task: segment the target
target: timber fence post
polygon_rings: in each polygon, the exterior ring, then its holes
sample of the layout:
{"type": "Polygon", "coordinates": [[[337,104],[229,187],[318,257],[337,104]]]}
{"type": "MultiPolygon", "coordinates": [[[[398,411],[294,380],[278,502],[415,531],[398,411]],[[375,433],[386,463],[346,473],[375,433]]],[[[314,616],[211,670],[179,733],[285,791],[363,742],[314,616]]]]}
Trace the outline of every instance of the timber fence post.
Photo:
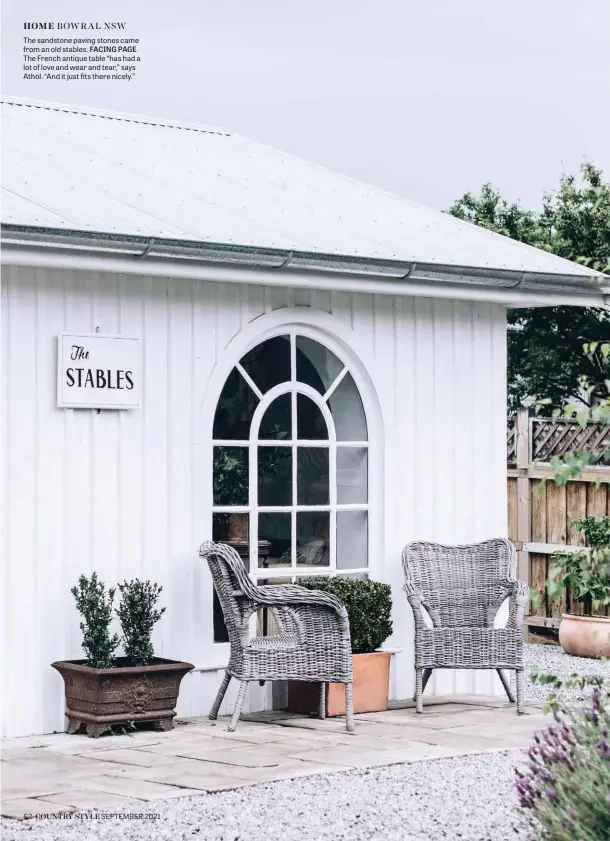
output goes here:
{"type": "Polygon", "coordinates": [[[529,553],[524,546],[531,541],[531,483],[527,471],[531,463],[532,454],[531,423],[528,408],[520,408],[517,412],[515,422],[516,466],[519,472],[517,480],[517,526],[516,530],[517,540],[518,579],[531,584],[529,553]]]}

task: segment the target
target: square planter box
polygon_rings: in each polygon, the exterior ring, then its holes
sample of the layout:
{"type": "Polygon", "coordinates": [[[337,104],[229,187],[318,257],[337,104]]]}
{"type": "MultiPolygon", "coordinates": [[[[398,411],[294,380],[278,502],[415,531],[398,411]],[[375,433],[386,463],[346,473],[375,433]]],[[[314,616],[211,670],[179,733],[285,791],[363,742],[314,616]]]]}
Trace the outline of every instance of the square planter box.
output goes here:
{"type": "MultiPolygon", "coordinates": [[[[353,691],[354,713],[362,713],[384,711],[388,709],[390,652],[379,651],[371,653],[353,655],[353,691]]],[[[288,681],[288,712],[305,714],[317,714],[319,707],[319,683],[300,681],[288,681]]],[[[328,683],[326,687],[326,716],[331,717],[345,715],[345,689],[342,683],[328,683]]]]}
{"type": "Polygon", "coordinates": [[[135,667],[121,664],[125,658],[117,658],[117,667],[103,669],[96,669],[85,665],[86,661],[58,661],[51,664],[63,677],[65,686],[67,729],[69,733],[75,733],[84,725],[88,736],[97,737],[111,729],[113,724],[125,722],[152,722],[158,730],[172,730],[181,679],[195,667],[191,663],[156,658],[151,665],[135,667]]]}

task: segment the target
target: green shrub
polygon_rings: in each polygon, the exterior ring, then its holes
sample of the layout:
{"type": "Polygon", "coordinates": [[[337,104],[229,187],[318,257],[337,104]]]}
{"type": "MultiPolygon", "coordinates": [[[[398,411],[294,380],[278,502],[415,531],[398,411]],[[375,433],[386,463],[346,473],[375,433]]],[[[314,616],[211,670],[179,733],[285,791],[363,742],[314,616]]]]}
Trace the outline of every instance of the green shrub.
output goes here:
{"type": "MultiPolygon", "coordinates": [[[[582,678],[570,681],[567,685],[594,683],[591,702],[584,706],[560,707],[556,699],[550,701],[556,723],[536,736],[534,745],[528,751],[528,767],[525,772],[518,770],[516,785],[521,807],[531,811],[534,818],[533,826],[536,837],[544,841],[610,841],[610,702],[609,687],[599,678],[582,678]]],[[[553,682],[560,687],[561,681],[547,675],[543,682],[553,682]]]]}
{"type": "Polygon", "coordinates": [[[151,636],[153,627],[165,611],[165,606],[158,611],[155,606],[163,588],[148,581],[135,580],[118,585],[121,595],[120,603],[117,612],[123,633],[123,643],[126,656],[132,665],[137,666],[149,665],[154,657],[154,653],[151,636]]]}
{"type": "Polygon", "coordinates": [[[119,637],[115,634],[111,636],[109,629],[112,618],[115,589],[106,590],[104,583],[98,580],[95,571],[90,578],[81,575],[78,581],[78,586],[72,587],[71,592],[75,599],[77,608],[83,619],[80,624],[80,628],[83,634],[82,646],[86,654],[87,664],[93,668],[110,668],[113,664],[113,655],[119,643],[119,637]]]}
{"type": "Polygon", "coordinates": [[[547,583],[547,591],[551,599],[560,596],[564,589],[570,589],[573,600],[583,604],[584,615],[591,615],[592,609],[597,609],[602,605],[610,605],[610,546],[558,552],[553,553],[550,560],[549,579],[547,583]]]}
{"type": "Polygon", "coordinates": [[[334,577],[324,577],[320,576],[302,579],[298,582],[309,589],[321,590],[337,597],[346,607],[349,619],[352,649],[353,653],[369,653],[377,650],[392,633],[391,611],[392,605],[390,586],[380,582],[334,577]]]}
{"type": "Polygon", "coordinates": [[[591,615],[593,609],[597,610],[600,606],[610,604],[610,517],[606,516],[599,518],[590,516],[573,521],[572,525],[585,534],[587,547],[580,550],[559,551],[551,554],[549,576],[546,586],[549,597],[553,599],[561,596],[564,590],[569,590],[573,601],[582,604],[584,615],[591,615]]]}
{"type": "Polygon", "coordinates": [[[573,525],[580,531],[584,533],[587,546],[594,548],[598,548],[610,546],[610,517],[606,516],[599,518],[591,516],[579,519],[573,522],[573,525]]]}

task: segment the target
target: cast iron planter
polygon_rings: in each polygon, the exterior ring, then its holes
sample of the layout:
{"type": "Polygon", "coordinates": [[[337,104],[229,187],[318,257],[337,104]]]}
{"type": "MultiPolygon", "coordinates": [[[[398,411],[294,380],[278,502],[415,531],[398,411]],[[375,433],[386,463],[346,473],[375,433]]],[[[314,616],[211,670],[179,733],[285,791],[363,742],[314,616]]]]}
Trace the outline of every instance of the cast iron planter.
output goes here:
{"type": "Polygon", "coordinates": [[[137,667],[126,665],[126,658],[117,658],[115,668],[98,669],[87,666],[85,660],[58,661],[51,664],[63,677],[65,686],[67,727],[68,733],[76,733],[83,725],[89,737],[97,737],[111,729],[112,725],[123,722],[149,722],[154,724],[156,730],[172,730],[181,679],[195,667],[191,663],[156,658],[151,665],[137,667]]]}

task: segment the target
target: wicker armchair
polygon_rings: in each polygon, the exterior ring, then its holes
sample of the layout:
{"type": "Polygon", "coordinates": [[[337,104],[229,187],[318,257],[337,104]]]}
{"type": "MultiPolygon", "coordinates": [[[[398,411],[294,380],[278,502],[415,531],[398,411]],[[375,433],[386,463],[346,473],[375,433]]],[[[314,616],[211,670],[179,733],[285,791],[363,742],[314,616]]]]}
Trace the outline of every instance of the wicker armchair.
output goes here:
{"type": "Polygon", "coordinates": [[[266,586],[257,586],[251,581],[238,554],[231,546],[206,541],[200,548],[200,557],[207,559],[228,632],[230,645],[230,659],[221,685],[209,715],[210,720],[215,720],[232,676],[241,683],[228,731],[235,731],[250,681],[257,680],[263,685],[266,680],[293,680],[321,682],[319,716],[325,718],[325,684],[329,682],[344,683],[346,698],[346,724],[348,732],[353,730],[352,661],[349,622],[345,607],[333,596],[290,584],[266,586]],[[279,634],[261,637],[250,637],[249,619],[259,607],[267,607],[274,618],[279,634]]]}
{"type": "Polygon", "coordinates": [[[524,675],[523,668],[523,620],[528,601],[528,585],[516,580],[516,557],[513,545],[506,539],[495,539],[472,545],[448,546],[422,542],[410,543],[403,551],[404,589],[414,614],[415,626],[416,711],[422,713],[422,694],[434,668],[465,669],[496,669],[511,703],[516,702],[509,681],[501,669],[516,670],[517,712],[523,714],[524,675]],[[500,606],[508,596],[513,597],[508,620],[504,628],[494,628],[494,620],[500,606]],[[424,620],[422,608],[426,610],[433,624],[430,628],[424,620]]]}

